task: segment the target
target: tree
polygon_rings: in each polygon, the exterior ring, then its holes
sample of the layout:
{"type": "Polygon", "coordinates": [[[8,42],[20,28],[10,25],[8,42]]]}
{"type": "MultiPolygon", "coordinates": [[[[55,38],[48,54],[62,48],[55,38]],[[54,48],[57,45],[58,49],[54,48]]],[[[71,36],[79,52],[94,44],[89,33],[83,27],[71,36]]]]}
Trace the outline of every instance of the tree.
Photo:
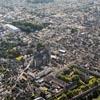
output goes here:
{"type": "Polygon", "coordinates": [[[71,34],[72,33],[78,32],[77,28],[72,28],[71,30],[71,34]]]}
{"type": "Polygon", "coordinates": [[[90,87],[94,87],[94,86],[98,85],[98,81],[94,76],[93,78],[89,80],[89,85],[90,87]]]}
{"type": "Polygon", "coordinates": [[[85,91],[89,89],[88,85],[81,85],[80,88],[82,91],[85,91]]]}
{"type": "Polygon", "coordinates": [[[93,91],[93,98],[97,98],[99,96],[98,91],[97,89],[94,93],[93,91]]]}
{"type": "Polygon", "coordinates": [[[38,43],[37,46],[37,51],[39,51],[44,48],[44,45],[42,43],[38,43]]]}
{"type": "Polygon", "coordinates": [[[67,96],[68,98],[72,98],[74,94],[73,95],[73,91],[68,91],[67,96]]]}
{"type": "Polygon", "coordinates": [[[72,81],[77,81],[78,82],[80,78],[79,77],[78,75],[73,75],[72,77],[72,81]]]}
{"type": "Polygon", "coordinates": [[[58,78],[66,82],[69,82],[69,78],[67,78],[67,77],[63,75],[59,75],[58,78]]]}
{"type": "Polygon", "coordinates": [[[57,100],[66,100],[66,94],[63,93],[62,95],[57,98],[57,100]]]}

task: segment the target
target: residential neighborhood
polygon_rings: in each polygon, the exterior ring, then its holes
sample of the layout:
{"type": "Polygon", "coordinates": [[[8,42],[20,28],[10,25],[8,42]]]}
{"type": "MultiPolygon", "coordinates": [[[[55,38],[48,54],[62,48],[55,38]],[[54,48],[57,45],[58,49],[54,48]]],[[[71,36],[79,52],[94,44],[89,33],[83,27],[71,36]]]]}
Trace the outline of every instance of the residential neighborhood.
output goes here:
{"type": "Polygon", "coordinates": [[[100,1],[98,0],[40,0],[25,0],[21,1],[19,0],[15,1],[11,0],[7,1],[8,0],[1,0],[0,3],[0,100],[100,100],[100,41],[100,1]]]}

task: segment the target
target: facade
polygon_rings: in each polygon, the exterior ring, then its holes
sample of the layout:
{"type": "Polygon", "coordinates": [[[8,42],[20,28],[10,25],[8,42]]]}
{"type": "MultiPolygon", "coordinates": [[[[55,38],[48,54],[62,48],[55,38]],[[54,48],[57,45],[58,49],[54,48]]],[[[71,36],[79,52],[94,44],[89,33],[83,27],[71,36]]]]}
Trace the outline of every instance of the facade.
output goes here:
{"type": "Polygon", "coordinates": [[[35,67],[37,67],[46,66],[50,61],[51,54],[50,56],[50,50],[45,48],[41,49],[43,50],[37,51],[36,51],[34,55],[34,59],[33,63],[35,67]]]}

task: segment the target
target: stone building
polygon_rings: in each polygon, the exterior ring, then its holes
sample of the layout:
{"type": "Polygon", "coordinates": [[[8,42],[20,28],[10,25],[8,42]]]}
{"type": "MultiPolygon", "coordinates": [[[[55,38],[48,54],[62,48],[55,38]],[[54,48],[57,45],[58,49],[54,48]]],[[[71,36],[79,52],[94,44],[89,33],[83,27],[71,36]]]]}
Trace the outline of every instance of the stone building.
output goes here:
{"type": "Polygon", "coordinates": [[[50,52],[50,48],[48,47],[42,46],[38,48],[37,49],[37,50],[34,54],[34,58],[33,62],[35,67],[47,66],[45,65],[49,64],[50,60],[50,56],[51,56],[50,52]]]}

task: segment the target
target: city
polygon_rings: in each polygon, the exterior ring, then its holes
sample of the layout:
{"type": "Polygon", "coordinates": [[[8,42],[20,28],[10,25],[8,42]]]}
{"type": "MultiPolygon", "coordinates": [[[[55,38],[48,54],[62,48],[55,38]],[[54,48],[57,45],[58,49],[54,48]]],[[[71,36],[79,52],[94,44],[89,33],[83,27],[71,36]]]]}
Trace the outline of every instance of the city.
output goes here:
{"type": "Polygon", "coordinates": [[[6,5],[6,2],[2,1],[0,4],[0,100],[100,100],[100,1],[98,0],[68,0],[36,0],[38,1],[32,0],[27,0],[21,5],[20,0],[18,1],[18,5],[16,2],[8,2],[9,5],[6,5]]]}

